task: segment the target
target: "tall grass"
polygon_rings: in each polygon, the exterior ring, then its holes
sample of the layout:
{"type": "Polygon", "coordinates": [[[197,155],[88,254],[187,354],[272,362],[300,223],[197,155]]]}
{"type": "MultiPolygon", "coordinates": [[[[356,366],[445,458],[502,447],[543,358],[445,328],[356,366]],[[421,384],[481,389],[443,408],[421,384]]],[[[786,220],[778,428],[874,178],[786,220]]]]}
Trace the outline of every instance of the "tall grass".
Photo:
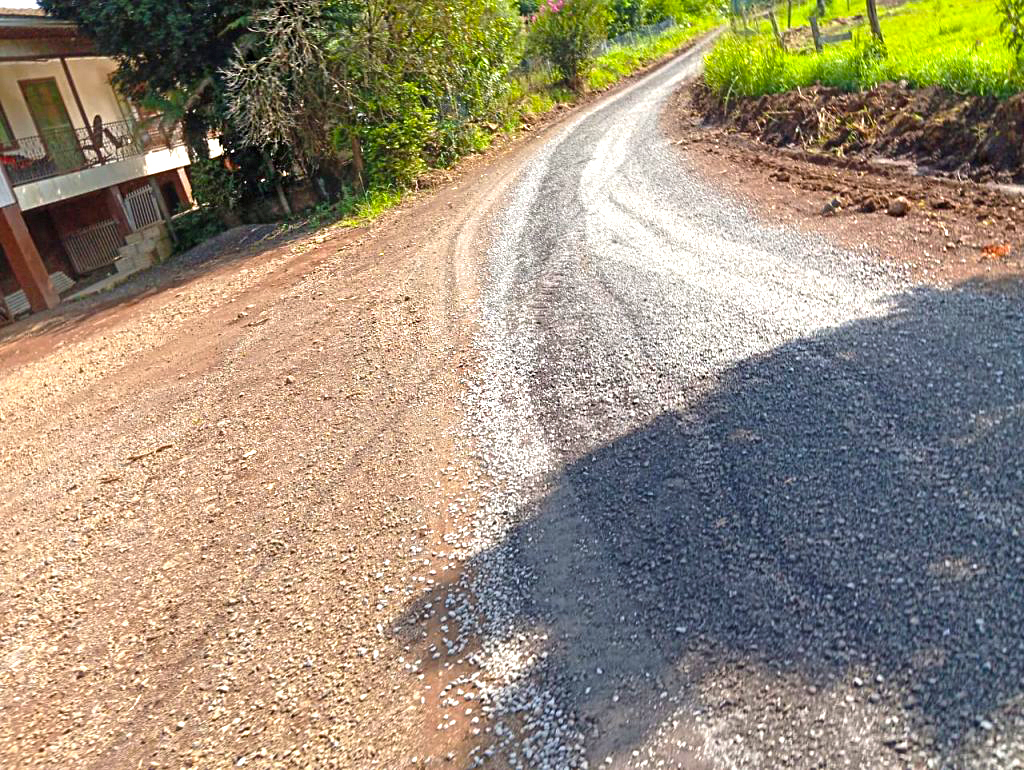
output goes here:
{"type": "Polygon", "coordinates": [[[856,29],[853,41],[827,47],[822,55],[810,50],[782,52],[768,33],[744,39],[731,35],[724,37],[706,59],[706,82],[723,99],[755,97],[819,83],[849,91],[865,89],[887,81],[905,81],[912,87],[941,86],[958,93],[1005,97],[1024,91],[1024,76],[1000,38],[998,17],[992,0],[957,3],[946,0],[923,0],[890,10],[883,18],[886,48],[876,46],[865,28],[856,29]]]}

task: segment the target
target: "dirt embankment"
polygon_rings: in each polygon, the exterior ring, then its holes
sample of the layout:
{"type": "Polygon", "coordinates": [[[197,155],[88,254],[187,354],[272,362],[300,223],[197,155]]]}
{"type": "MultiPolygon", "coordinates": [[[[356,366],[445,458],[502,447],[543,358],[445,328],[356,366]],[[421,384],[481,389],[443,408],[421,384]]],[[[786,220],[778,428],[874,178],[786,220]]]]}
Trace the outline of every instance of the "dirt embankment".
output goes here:
{"type": "Polygon", "coordinates": [[[915,93],[891,84],[865,94],[843,94],[829,89],[817,88],[734,104],[726,111],[700,82],[679,89],[665,113],[665,127],[689,165],[731,190],[773,221],[820,233],[853,249],[864,248],[906,266],[924,281],[950,285],[966,281],[1017,285],[1024,272],[1024,198],[1017,189],[981,183],[1019,179],[1022,151],[1018,137],[1016,149],[997,152],[998,143],[1024,134],[1008,117],[1022,102],[996,103],[985,113],[979,101],[965,100],[955,109],[952,98],[943,110],[941,93],[930,90],[915,93]],[[933,110],[922,107],[933,99],[933,110]]]}
{"type": "Polygon", "coordinates": [[[1024,93],[1006,100],[956,94],[937,87],[915,90],[901,84],[887,83],[865,92],[851,93],[821,86],[725,104],[700,84],[695,87],[694,101],[707,120],[737,129],[773,146],[811,147],[842,154],[906,159],[935,172],[959,175],[973,180],[1024,183],[1024,93]]]}

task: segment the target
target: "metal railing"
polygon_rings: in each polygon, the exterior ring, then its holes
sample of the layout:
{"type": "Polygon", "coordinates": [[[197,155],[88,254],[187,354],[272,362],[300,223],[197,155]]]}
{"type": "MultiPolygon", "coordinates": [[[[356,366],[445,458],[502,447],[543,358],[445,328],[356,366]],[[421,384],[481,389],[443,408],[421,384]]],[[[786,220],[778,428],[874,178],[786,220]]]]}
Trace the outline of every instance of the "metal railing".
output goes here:
{"type": "Polygon", "coordinates": [[[121,121],[109,123],[97,123],[88,128],[64,128],[52,129],[39,135],[16,139],[14,146],[0,150],[0,161],[4,164],[13,185],[20,185],[142,155],[153,150],[181,145],[183,141],[180,126],[164,130],[157,118],[147,120],[145,124],[134,121],[121,121]]]}
{"type": "Polygon", "coordinates": [[[158,203],[151,188],[146,186],[136,189],[124,195],[125,210],[133,230],[137,230],[160,221],[161,215],[158,203]]]}
{"type": "Polygon", "coordinates": [[[118,258],[119,250],[126,244],[116,221],[109,219],[81,229],[62,238],[62,243],[77,274],[85,274],[112,264],[118,258]]]}

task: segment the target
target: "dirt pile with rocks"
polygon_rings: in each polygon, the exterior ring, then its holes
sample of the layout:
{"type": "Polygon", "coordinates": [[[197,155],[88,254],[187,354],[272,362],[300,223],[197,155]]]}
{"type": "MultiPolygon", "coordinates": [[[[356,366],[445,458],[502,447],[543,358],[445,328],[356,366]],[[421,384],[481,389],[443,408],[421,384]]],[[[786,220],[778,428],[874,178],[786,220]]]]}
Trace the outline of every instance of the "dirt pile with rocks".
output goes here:
{"type": "Polygon", "coordinates": [[[865,92],[847,93],[835,88],[820,86],[727,103],[715,96],[701,81],[694,86],[694,103],[708,122],[724,125],[751,135],[769,145],[817,148],[838,154],[910,160],[926,170],[984,181],[1024,184],[1024,93],[1001,101],[993,97],[964,96],[936,87],[914,90],[901,83],[885,83],[865,92]]]}

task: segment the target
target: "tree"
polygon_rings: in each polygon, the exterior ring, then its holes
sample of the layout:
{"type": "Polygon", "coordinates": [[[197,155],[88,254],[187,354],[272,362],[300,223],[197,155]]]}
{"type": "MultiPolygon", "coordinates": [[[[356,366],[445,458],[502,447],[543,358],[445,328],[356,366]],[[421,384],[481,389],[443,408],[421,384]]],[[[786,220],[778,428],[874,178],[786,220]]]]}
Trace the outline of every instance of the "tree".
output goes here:
{"type": "Polygon", "coordinates": [[[335,169],[350,160],[359,177],[364,157],[369,181],[377,186],[410,184],[429,163],[448,161],[471,147],[478,132],[477,123],[495,118],[508,83],[507,72],[515,59],[517,22],[507,0],[276,0],[252,21],[249,47],[240,47],[225,73],[230,117],[247,144],[291,147],[305,169],[335,169]]]}
{"type": "Polygon", "coordinates": [[[40,6],[53,16],[75,22],[95,43],[99,52],[118,60],[117,82],[125,94],[139,101],[149,98],[173,102],[175,97],[194,135],[210,127],[222,128],[223,112],[219,72],[228,63],[239,40],[246,32],[246,20],[266,4],[265,0],[40,0],[40,6]]]}
{"type": "Polygon", "coordinates": [[[541,7],[528,32],[528,47],[533,54],[550,61],[562,76],[563,81],[575,90],[584,91],[586,76],[593,62],[593,53],[597,44],[606,38],[610,16],[610,12],[604,0],[547,0],[541,7]]]}

